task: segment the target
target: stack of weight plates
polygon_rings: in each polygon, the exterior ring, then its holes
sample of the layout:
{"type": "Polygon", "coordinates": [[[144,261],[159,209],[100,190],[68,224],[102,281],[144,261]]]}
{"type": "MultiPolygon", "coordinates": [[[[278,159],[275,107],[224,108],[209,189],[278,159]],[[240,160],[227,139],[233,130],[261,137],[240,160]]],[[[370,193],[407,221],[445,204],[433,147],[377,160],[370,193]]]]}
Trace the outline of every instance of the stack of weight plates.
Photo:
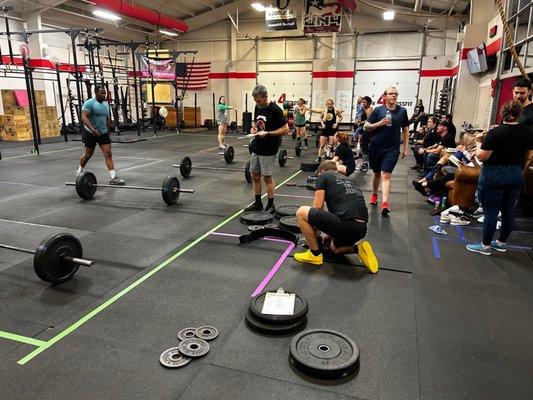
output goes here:
{"type": "Polygon", "coordinates": [[[253,331],[269,335],[283,335],[298,332],[306,326],[307,320],[306,315],[308,311],[308,302],[302,297],[296,294],[293,315],[285,315],[263,314],[262,311],[265,297],[268,292],[264,292],[252,300],[245,318],[247,326],[253,331]]]}
{"type": "Polygon", "coordinates": [[[297,370],[306,375],[320,379],[343,379],[355,374],[359,365],[359,349],[357,345],[350,337],[337,331],[326,329],[312,329],[301,332],[292,339],[290,346],[289,361],[297,370]]]}

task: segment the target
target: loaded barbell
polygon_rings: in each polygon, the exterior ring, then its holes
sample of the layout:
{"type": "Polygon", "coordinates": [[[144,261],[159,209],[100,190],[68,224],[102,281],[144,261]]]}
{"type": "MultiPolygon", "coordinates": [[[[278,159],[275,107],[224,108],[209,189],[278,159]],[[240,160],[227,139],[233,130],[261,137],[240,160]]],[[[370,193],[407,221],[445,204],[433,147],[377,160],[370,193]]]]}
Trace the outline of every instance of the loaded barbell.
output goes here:
{"type": "MultiPolygon", "coordinates": [[[[237,168],[220,167],[206,166],[195,166],[195,168],[206,170],[215,170],[237,172],[244,172],[245,179],[249,184],[252,180],[250,170],[250,161],[248,161],[245,166],[244,170],[237,168]]],[[[180,169],[180,173],[182,177],[187,178],[191,175],[192,169],[192,162],[191,158],[186,156],[182,160],[179,164],[173,164],[172,166],[180,169]]]]}
{"type": "Polygon", "coordinates": [[[224,158],[225,162],[229,164],[233,163],[234,157],[234,148],[231,146],[227,146],[224,150],[223,152],[219,152],[219,154],[224,156],[224,158]]]}
{"type": "Polygon", "coordinates": [[[176,203],[179,198],[179,193],[194,193],[194,190],[190,189],[181,189],[178,178],[169,174],[164,181],[161,188],[138,186],[122,186],[106,184],[98,184],[95,175],[89,171],[84,171],[77,177],[76,182],[66,182],[65,186],[75,186],[77,194],[84,199],[92,199],[98,187],[104,187],[120,189],[145,190],[154,191],[161,191],[164,202],[168,205],[172,205],[176,203]]]}
{"type": "Polygon", "coordinates": [[[38,277],[42,280],[51,283],[56,284],[65,282],[71,279],[77,271],[79,266],[93,267],[94,261],[83,259],[83,252],[81,243],[77,238],[68,233],[59,233],[44,239],[39,245],[35,251],[28,249],[5,244],[0,244],[0,248],[30,254],[34,254],[33,262],[35,271],[38,277]]]}

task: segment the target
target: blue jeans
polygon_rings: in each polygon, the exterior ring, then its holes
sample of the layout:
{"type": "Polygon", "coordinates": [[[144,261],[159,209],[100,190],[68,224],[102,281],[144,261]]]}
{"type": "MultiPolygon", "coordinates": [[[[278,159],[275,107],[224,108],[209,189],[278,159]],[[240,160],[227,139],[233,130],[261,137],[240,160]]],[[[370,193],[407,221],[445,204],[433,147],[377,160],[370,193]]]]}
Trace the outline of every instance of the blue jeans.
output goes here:
{"type": "Polygon", "coordinates": [[[506,242],[512,230],[514,222],[514,210],[519,193],[523,183],[523,178],[521,169],[519,165],[504,166],[498,165],[485,165],[481,168],[481,172],[478,183],[478,197],[482,205],[484,214],[483,233],[483,244],[490,245],[496,230],[498,212],[501,211],[501,215],[502,222],[499,241],[506,242]]]}
{"type": "Polygon", "coordinates": [[[440,154],[426,153],[424,155],[424,169],[427,171],[436,166],[440,158],[440,154]]]}

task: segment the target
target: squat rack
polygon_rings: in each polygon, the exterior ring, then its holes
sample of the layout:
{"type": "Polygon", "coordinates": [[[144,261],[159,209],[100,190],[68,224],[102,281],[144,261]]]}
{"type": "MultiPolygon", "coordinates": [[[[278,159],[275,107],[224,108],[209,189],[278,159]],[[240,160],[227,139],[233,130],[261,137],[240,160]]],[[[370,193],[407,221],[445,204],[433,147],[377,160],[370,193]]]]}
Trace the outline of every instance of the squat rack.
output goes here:
{"type": "MultiPolygon", "coordinates": [[[[11,31],[8,12],[14,9],[12,6],[1,6],[0,11],[2,11],[5,24],[5,32],[0,32],[0,36],[7,36],[10,65],[16,65],[14,58],[16,56],[21,56],[24,76],[28,98],[29,111],[33,137],[34,147],[33,153],[39,154],[39,144],[42,144],[40,134],[36,100],[34,95],[35,91],[33,81],[33,71],[37,68],[31,66],[31,59],[28,46],[30,36],[33,34],[64,33],[70,36],[73,51],[74,73],[78,98],[78,115],[81,115],[81,102],[80,71],[76,51],[76,39],[80,33],[86,33],[93,32],[96,34],[103,29],[99,28],[81,28],[59,29],[46,29],[15,31],[11,31]],[[11,40],[12,36],[18,36],[22,39],[21,54],[14,54],[11,40]]],[[[4,65],[0,49],[0,65],[4,65]]],[[[56,64],[56,74],[59,75],[59,68],[56,64]]],[[[68,138],[65,132],[64,140],[68,142],[68,138]]],[[[63,113],[63,123],[64,121],[64,111],[63,113]]]]}

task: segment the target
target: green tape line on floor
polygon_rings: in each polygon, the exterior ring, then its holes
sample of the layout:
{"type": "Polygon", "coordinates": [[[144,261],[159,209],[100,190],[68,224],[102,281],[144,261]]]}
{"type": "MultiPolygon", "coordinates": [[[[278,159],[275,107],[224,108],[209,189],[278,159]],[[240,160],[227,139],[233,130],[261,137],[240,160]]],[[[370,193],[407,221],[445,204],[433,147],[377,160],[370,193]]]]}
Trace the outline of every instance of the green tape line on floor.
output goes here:
{"type": "Polygon", "coordinates": [[[7,340],[16,341],[22,343],[28,344],[39,347],[46,346],[48,342],[37,339],[4,331],[0,331],[0,338],[9,339],[7,340]]]}
{"type": "MultiPolygon", "coordinates": [[[[113,296],[105,302],[55,336],[21,359],[16,363],[24,365],[42,352],[64,338],[105,309],[149,278],[165,267],[177,258],[206,238],[213,232],[217,230],[240,215],[245,210],[241,210],[230,216],[177,252],[134,282],[113,296]]],[[[295,173],[276,186],[278,188],[298,175],[301,171],[300,170],[295,173]]]]}

